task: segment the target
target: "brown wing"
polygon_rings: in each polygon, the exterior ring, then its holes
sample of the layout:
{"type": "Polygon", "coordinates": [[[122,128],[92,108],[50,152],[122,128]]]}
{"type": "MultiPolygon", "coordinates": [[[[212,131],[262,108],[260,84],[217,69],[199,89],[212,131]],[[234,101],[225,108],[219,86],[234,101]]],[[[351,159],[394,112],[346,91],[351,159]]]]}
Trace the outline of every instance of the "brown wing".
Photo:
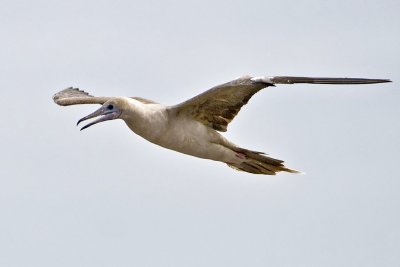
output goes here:
{"type": "Polygon", "coordinates": [[[201,94],[178,105],[171,107],[171,111],[181,114],[187,115],[218,131],[226,131],[228,125],[238,113],[243,105],[247,103],[252,96],[260,90],[268,86],[274,86],[274,84],[294,84],[299,83],[322,84],[367,84],[392,82],[387,79],[344,78],[308,77],[285,76],[257,77],[254,78],[246,76],[215,87],[201,94]]]}
{"type": "Polygon", "coordinates": [[[250,76],[246,76],[215,87],[178,105],[171,107],[171,110],[179,114],[184,114],[216,130],[224,132],[227,131],[227,126],[239,112],[242,106],[246,104],[252,96],[260,90],[268,86],[273,86],[273,84],[262,81],[252,81],[250,76]]]}
{"type": "MultiPolygon", "coordinates": [[[[54,102],[59,105],[63,106],[83,104],[103,104],[113,97],[95,97],[82,90],[80,90],[77,88],[69,87],[55,94],[53,97],[54,102]]],[[[141,102],[145,104],[157,104],[157,102],[139,97],[130,97],[141,102]]]]}
{"type": "Polygon", "coordinates": [[[108,101],[112,97],[95,97],[91,95],[90,95],[86,92],[82,91],[77,88],[69,87],[55,94],[53,97],[54,102],[59,105],[64,106],[82,104],[101,104],[101,105],[108,101]]]}

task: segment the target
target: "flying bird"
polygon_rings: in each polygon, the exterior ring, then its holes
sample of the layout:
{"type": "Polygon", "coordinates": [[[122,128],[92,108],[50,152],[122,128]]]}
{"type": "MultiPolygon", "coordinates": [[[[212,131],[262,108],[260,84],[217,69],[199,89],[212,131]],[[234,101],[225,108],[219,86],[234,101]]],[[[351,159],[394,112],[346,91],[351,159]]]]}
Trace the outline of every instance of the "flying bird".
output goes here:
{"type": "Polygon", "coordinates": [[[219,133],[227,131],[227,126],[254,94],[264,88],[278,84],[295,84],[299,83],[320,84],[368,84],[392,82],[386,79],[347,78],[321,78],[284,76],[258,77],[244,76],[234,80],[214,87],[182,103],[172,106],[163,105],[153,101],[138,97],[95,97],[77,88],[70,87],[59,92],[53,96],[53,100],[59,105],[63,106],[83,104],[98,104],[102,105],[99,109],[79,120],[77,124],[89,119],[100,117],[81,128],[83,130],[93,125],[107,120],[122,119],[132,131],[147,140],[162,147],[197,157],[222,162],[237,170],[258,174],[274,175],[278,172],[298,173],[299,172],[284,165],[284,161],[270,157],[261,152],[245,149],[232,143],[219,133]]]}

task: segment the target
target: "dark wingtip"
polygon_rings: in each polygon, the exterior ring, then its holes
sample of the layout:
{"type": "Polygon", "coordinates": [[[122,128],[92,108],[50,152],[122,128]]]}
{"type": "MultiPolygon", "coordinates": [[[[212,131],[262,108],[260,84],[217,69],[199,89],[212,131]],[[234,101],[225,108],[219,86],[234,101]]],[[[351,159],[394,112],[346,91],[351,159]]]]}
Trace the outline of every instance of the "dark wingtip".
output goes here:
{"type": "Polygon", "coordinates": [[[371,82],[369,83],[386,83],[393,82],[389,79],[371,79],[371,82]]]}
{"type": "Polygon", "coordinates": [[[391,80],[387,79],[376,79],[356,78],[316,78],[310,83],[323,84],[368,84],[385,83],[392,82],[391,80]]]}
{"type": "Polygon", "coordinates": [[[387,79],[374,79],[356,78],[346,78],[341,81],[337,81],[336,80],[337,84],[341,84],[343,81],[343,84],[368,84],[385,83],[392,82],[391,80],[387,79]]]}
{"type": "Polygon", "coordinates": [[[341,78],[319,77],[306,77],[286,76],[276,76],[269,78],[272,82],[280,84],[294,84],[299,83],[322,84],[336,84],[340,85],[340,84],[344,85],[367,84],[384,83],[393,82],[389,79],[380,79],[358,78],[341,78]]]}

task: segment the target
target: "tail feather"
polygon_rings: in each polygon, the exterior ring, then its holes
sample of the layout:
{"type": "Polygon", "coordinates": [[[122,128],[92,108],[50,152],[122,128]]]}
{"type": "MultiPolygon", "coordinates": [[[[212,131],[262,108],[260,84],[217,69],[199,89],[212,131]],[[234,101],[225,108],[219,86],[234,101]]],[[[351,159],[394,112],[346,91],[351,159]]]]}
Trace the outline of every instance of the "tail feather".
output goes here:
{"type": "Polygon", "coordinates": [[[282,160],[276,159],[263,155],[263,153],[249,150],[241,148],[235,148],[234,151],[243,155],[244,155],[243,161],[239,163],[227,163],[229,167],[231,167],[237,170],[243,171],[255,174],[276,175],[277,172],[283,171],[291,173],[300,173],[299,171],[287,168],[282,160]]]}

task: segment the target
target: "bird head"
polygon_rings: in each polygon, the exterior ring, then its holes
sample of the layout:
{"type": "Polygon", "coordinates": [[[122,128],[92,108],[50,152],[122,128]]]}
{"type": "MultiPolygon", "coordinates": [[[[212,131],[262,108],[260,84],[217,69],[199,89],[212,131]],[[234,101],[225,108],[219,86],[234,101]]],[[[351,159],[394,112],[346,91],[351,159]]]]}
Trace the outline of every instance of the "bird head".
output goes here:
{"type": "Polygon", "coordinates": [[[125,103],[124,99],[116,98],[112,98],[106,102],[98,109],[92,113],[80,119],[77,123],[78,126],[82,121],[84,121],[93,118],[100,117],[84,126],[79,130],[81,130],[85,129],[95,124],[106,121],[120,118],[121,114],[122,114],[124,109],[125,103]]]}

